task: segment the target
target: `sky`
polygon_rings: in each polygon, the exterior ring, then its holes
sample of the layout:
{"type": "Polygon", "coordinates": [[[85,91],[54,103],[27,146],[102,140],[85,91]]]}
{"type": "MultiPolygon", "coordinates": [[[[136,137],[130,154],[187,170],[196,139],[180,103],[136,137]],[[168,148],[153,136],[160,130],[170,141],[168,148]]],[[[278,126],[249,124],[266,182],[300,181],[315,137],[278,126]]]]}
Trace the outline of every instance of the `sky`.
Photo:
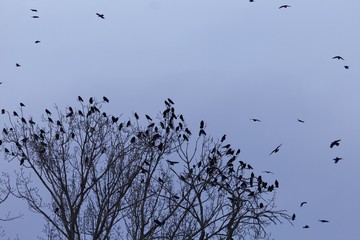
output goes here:
{"type": "MultiPolygon", "coordinates": [[[[56,104],[61,108],[76,104],[77,96],[101,98],[106,95],[111,101],[106,107],[109,112],[130,116],[134,112],[155,116],[163,107],[163,101],[169,97],[175,102],[176,111],[183,114],[194,130],[202,119],[206,121],[207,133],[219,138],[226,132],[228,141],[242,150],[239,158],[248,162],[259,171],[270,170],[276,174],[267,177],[279,179],[280,185],[276,201],[279,208],[298,215],[293,227],[287,223],[268,228],[275,240],[329,239],[357,240],[359,235],[358,228],[360,210],[358,185],[360,176],[360,114],[359,109],[360,91],[360,0],[309,1],[280,0],[256,0],[252,2],[244,0],[119,0],[97,1],[91,0],[63,1],[35,0],[0,0],[0,86],[0,108],[17,110],[21,101],[26,104],[26,113],[39,118],[46,108],[52,108],[56,104]],[[329,149],[330,142],[341,138],[340,147],[329,149]],[[281,144],[280,152],[269,156],[270,151],[281,144]],[[319,224],[318,219],[329,219],[329,224],[319,224]],[[344,158],[338,164],[334,164],[334,157],[344,158]],[[105,19],[97,18],[96,13],[104,13],[105,19]],[[336,55],[342,56],[344,60],[331,59],[336,55]],[[251,122],[250,118],[258,118],[262,122],[251,122]],[[279,9],[285,3],[292,7],[279,9]],[[309,203],[300,208],[303,200],[309,203]],[[303,225],[309,225],[310,229],[303,229],[303,225]],[[38,13],[30,12],[33,7],[38,13]]],[[[41,218],[27,210],[26,204],[15,199],[0,208],[0,213],[14,206],[25,214],[20,220],[3,225],[9,237],[18,235],[20,239],[35,239],[42,225],[41,218]],[[35,218],[39,219],[38,228],[28,225],[35,218]]],[[[1,161],[0,170],[12,169],[7,162],[1,161]]]]}

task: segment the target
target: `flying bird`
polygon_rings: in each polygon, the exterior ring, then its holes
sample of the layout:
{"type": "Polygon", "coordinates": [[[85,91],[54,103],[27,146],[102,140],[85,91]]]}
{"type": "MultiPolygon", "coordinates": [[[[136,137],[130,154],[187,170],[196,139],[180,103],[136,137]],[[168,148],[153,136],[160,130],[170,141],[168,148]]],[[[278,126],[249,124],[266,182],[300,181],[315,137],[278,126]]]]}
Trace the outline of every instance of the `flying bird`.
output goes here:
{"type": "Polygon", "coordinates": [[[302,206],[308,203],[305,201],[303,202],[301,202],[300,207],[304,207],[302,206]]]}
{"type": "Polygon", "coordinates": [[[38,40],[35,41],[36,45],[37,44],[41,42],[38,40]]]}
{"type": "Polygon", "coordinates": [[[37,15],[31,17],[35,19],[36,17],[36,19],[40,17],[39,16],[35,16],[37,15]]]}
{"type": "Polygon", "coordinates": [[[337,55],[338,56],[334,56],[332,59],[344,60],[342,57],[337,55]]]}
{"type": "Polygon", "coordinates": [[[329,221],[327,220],[322,219],[317,221],[320,221],[318,222],[325,223],[329,223],[329,221]]]}
{"type": "Polygon", "coordinates": [[[104,14],[102,14],[96,13],[96,15],[100,18],[105,19],[104,14]]]}
{"type": "Polygon", "coordinates": [[[304,121],[300,119],[297,119],[298,122],[303,123],[304,123],[304,121]]]}
{"type": "Polygon", "coordinates": [[[281,144],[275,148],[269,155],[269,156],[274,153],[276,153],[281,149],[279,148],[283,145],[281,144]]]}
{"type": "Polygon", "coordinates": [[[330,144],[330,148],[333,148],[335,146],[339,146],[341,140],[339,139],[334,141],[330,144]]]}
{"type": "Polygon", "coordinates": [[[17,63],[16,62],[16,67],[21,67],[21,65],[17,63]]]}
{"type": "Polygon", "coordinates": [[[287,8],[292,6],[287,5],[283,5],[279,7],[279,9],[283,8],[287,8]]]}
{"type": "Polygon", "coordinates": [[[261,120],[254,118],[249,120],[252,120],[254,122],[261,122],[261,120]]]}
{"type": "Polygon", "coordinates": [[[347,65],[344,66],[345,69],[349,69],[349,66],[347,65]]]}
{"type": "Polygon", "coordinates": [[[273,172],[269,171],[263,171],[263,173],[271,174],[275,174],[273,172]]]}
{"type": "Polygon", "coordinates": [[[177,161],[165,160],[171,165],[174,165],[180,163],[177,161]]]}
{"type": "Polygon", "coordinates": [[[169,98],[167,99],[170,104],[174,105],[174,102],[169,98]]]}
{"type": "Polygon", "coordinates": [[[332,160],[336,161],[334,162],[335,164],[339,162],[339,161],[343,159],[339,157],[337,157],[332,160]]]}
{"type": "Polygon", "coordinates": [[[37,12],[37,9],[29,9],[33,12],[37,12]]]}

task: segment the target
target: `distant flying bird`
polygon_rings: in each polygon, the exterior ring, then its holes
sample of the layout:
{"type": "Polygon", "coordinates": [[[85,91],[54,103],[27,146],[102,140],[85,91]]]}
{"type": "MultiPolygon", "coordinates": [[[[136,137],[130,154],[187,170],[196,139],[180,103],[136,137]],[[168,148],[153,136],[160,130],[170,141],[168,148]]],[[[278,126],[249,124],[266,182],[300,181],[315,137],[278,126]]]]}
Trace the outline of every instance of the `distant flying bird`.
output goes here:
{"type": "Polygon", "coordinates": [[[105,19],[104,14],[102,14],[96,13],[96,15],[100,18],[105,19]]]}
{"type": "Polygon", "coordinates": [[[301,207],[306,204],[308,203],[305,201],[303,202],[301,202],[300,207],[301,207]]]}
{"type": "Polygon", "coordinates": [[[340,143],[338,143],[342,140],[339,139],[334,141],[330,144],[330,148],[333,148],[335,146],[339,146],[340,143]]]}
{"type": "Polygon", "coordinates": [[[249,2],[254,2],[254,0],[249,0],[249,2]]]}
{"type": "Polygon", "coordinates": [[[45,109],[46,114],[51,115],[51,112],[47,109],[45,109]]]}
{"type": "Polygon", "coordinates": [[[339,162],[339,161],[343,159],[341,158],[337,157],[332,160],[336,161],[334,162],[335,164],[339,162]]]}
{"type": "Polygon", "coordinates": [[[332,59],[344,60],[342,57],[337,55],[338,56],[334,56],[332,59]]]}
{"type": "Polygon", "coordinates": [[[318,222],[325,223],[329,223],[329,221],[327,220],[322,219],[317,221],[320,221],[318,222]]]}
{"type": "Polygon", "coordinates": [[[39,16],[35,16],[37,15],[31,17],[35,19],[36,17],[36,19],[40,17],[39,16]]]}
{"type": "Polygon", "coordinates": [[[249,120],[252,120],[254,122],[261,122],[261,120],[254,118],[249,120]]]}
{"type": "Polygon", "coordinates": [[[309,228],[311,228],[307,225],[306,225],[302,227],[306,229],[309,228]]]}
{"type": "Polygon", "coordinates": [[[263,173],[271,174],[275,174],[273,172],[269,171],[263,171],[263,173]]]}
{"type": "Polygon", "coordinates": [[[38,40],[35,41],[36,45],[37,44],[41,42],[38,40]]]}
{"type": "Polygon", "coordinates": [[[287,8],[292,6],[287,5],[283,5],[279,7],[279,9],[283,8],[287,8]]]}
{"type": "Polygon", "coordinates": [[[296,218],[296,216],[295,212],[292,216],[292,220],[293,222],[296,218]]]}
{"type": "Polygon", "coordinates": [[[304,121],[300,119],[297,119],[298,122],[303,123],[304,123],[304,121]]]}
{"type": "Polygon", "coordinates": [[[29,9],[33,12],[37,12],[37,9],[29,9]]]}
{"type": "Polygon", "coordinates": [[[347,65],[344,66],[345,69],[349,69],[349,66],[347,65]]]}
{"type": "Polygon", "coordinates": [[[21,65],[17,63],[16,62],[16,67],[21,67],[21,65]]]}
{"type": "Polygon", "coordinates": [[[269,155],[269,156],[273,154],[273,153],[277,153],[282,145],[281,143],[280,145],[275,148],[269,155]]]}

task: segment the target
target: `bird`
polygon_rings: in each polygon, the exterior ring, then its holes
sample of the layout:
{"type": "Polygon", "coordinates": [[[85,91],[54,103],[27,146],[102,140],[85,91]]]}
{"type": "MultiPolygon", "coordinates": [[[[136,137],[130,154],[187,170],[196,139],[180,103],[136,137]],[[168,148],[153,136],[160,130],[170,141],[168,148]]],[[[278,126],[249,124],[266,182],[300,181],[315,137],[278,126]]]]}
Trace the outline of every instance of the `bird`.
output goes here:
{"type": "Polygon", "coordinates": [[[16,67],[21,67],[21,65],[17,63],[16,62],[16,67]]]}
{"type": "Polygon", "coordinates": [[[146,119],[150,121],[152,121],[152,119],[149,115],[145,115],[146,119]]]}
{"type": "Polygon", "coordinates": [[[136,120],[139,120],[139,116],[135,111],[134,116],[136,120]]]}
{"type": "Polygon", "coordinates": [[[224,134],[221,139],[221,142],[224,142],[226,138],[226,134],[224,134]]]}
{"type": "Polygon", "coordinates": [[[41,42],[42,41],[36,40],[35,43],[37,44],[41,42]]]}
{"type": "Polygon", "coordinates": [[[292,6],[287,5],[283,5],[279,7],[279,9],[283,8],[287,8],[292,6]]]}
{"type": "Polygon", "coordinates": [[[40,17],[35,15],[31,17],[35,19],[36,17],[36,19],[40,17]]]}
{"type": "Polygon", "coordinates": [[[301,202],[300,207],[304,207],[302,206],[308,203],[305,201],[303,202],[301,202]]]}
{"type": "Polygon", "coordinates": [[[93,104],[94,100],[93,97],[90,97],[89,99],[89,103],[92,104],[93,104]]]}
{"type": "Polygon", "coordinates": [[[263,173],[271,174],[275,174],[273,172],[269,171],[263,171],[263,173]]]}
{"type": "Polygon", "coordinates": [[[297,119],[298,122],[303,123],[304,123],[304,121],[300,119],[297,119]]]}
{"type": "Polygon", "coordinates": [[[279,188],[279,183],[276,179],[275,181],[275,187],[278,188],[279,188]]]}
{"type": "Polygon", "coordinates": [[[249,2],[254,2],[254,0],[249,0],[249,2]]]}
{"type": "Polygon", "coordinates": [[[292,216],[291,220],[292,219],[293,222],[296,218],[296,214],[294,213],[292,216]]]}
{"type": "Polygon", "coordinates": [[[45,111],[47,115],[51,115],[51,112],[47,109],[45,109],[45,111]]]}
{"type": "Polygon", "coordinates": [[[344,58],[341,58],[343,57],[336,55],[338,56],[334,56],[332,59],[344,60],[344,58]]]}
{"type": "Polygon", "coordinates": [[[169,98],[167,99],[170,104],[174,105],[174,102],[169,98]]]}
{"type": "Polygon", "coordinates": [[[37,9],[29,9],[33,12],[37,12],[37,9]]]}
{"type": "Polygon", "coordinates": [[[177,161],[165,160],[171,165],[174,165],[180,163],[177,161]]]}
{"type": "Polygon", "coordinates": [[[103,100],[108,103],[109,103],[109,99],[107,97],[103,96],[103,100]]]}
{"type": "Polygon", "coordinates": [[[78,96],[78,101],[83,102],[83,100],[81,96],[78,96]]]}
{"type": "Polygon", "coordinates": [[[332,160],[336,161],[334,162],[335,164],[339,162],[339,161],[343,159],[339,157],[337,157],[332,160]]]}
{"type": "Polygon", "coordinates": [[[336,140],[332,142],[331,141],[330,148],[333,148],[335,146],[339,146],[340,143],[338,143],[342,140],[340,139],[336,140]]]}
{"type": "Polygon", "coordinates": [[[1,85],[3,82],[0,82],[1,85]]]}
{"type": "Polygon", "coordinates": [[[317,221],[320,221],[318,222],[325,223],[329,223],[329,221],[327,220],[322,219],[317,221]]]}
{"type": "Polygon", "coordinates": [[[261,120],[254,118],[249,120],[252,120],[254,122],[261,122],[261,120]]]}
{"type": "Polygon", "coordinates": [[[16,111],[13,111],[13,115],[19,117],[16,111]]]}
{"type": "Polygon", "coordinates": [[[275,148],[269,155],[269,156],[274,153],[277,153],[282,145],[281,143],[280,145],[275,148]]]}
{"type": "Polygon", "coordinates": [[[21,102],[20,101],[20,106],[23,107],[25,107],[25,105],[21,102]]]}
{"type": "Polygon", "coordinates": [[[204,135],[206,136],[206,132],[202,129],[200,129],[199,134],[199,136],[204,135]]]}
{"type": "Polygon", "coordinates": [[[344,66],[345,69],[349,69],[349,66],[347,65],[344,66]]]}
{"type": "Polygon", "coordinates": [[[100,18],[105,19],[104,14],[102,14],[96,13],[96,15],[100,18]]]}
{"type": "Polygon", "coordinates": [[[204,123],[203,119],[200,123],[200,128],[203,129],[204,127],[204,123]]]}
{"type": "Polygon", "coordinates": [[[311,228],[307,225],[306,225],[302,227],[306,229],[309,228],[311,228]]]}

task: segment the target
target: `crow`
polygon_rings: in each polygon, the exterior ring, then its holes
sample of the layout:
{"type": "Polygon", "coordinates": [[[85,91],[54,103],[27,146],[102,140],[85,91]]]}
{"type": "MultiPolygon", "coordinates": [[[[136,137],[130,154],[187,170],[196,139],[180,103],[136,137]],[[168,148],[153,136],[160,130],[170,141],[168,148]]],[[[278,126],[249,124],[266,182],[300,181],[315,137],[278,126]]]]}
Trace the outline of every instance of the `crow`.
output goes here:
{"type": "Polygon", "coordinates": [[[271,174],[275,174],[273,172],[269,171],[263,171],[263,173],[271,174]]]}
{"type": "Polygon", "coordinates": [[[35,43],[37,44],[41,42],[42,41],[36,40],[35,43]]]}
{"type": "Polygon", "coordinates": [[[305,201],[303,202],[301,202],[300,207],[304,207],[302,206],[308,203],[305,201]]]}
{"type": "Polygon", "coordinates": [[[152,121],[152,119],[149,115],[145,115],[146,119],[150,121],[152,121]]]}
{"type": "Polygon", "coordinates": [[[311,228],[307,225],[306,225],[302,227],[306,229],[309,228],[311,228]]]}
{"type": "Polygon", "coordinates": [[[33,12],[37,12],[37,9],[29,9],[33,12]]]}
{"type": "Polygon", "coordinates": [[[47,109],[45,109],[45,111],[47,115],[51,115],[51,112],[47,109]]]}
{"type": "Polygon", "coordinates": [[[261,120],[254,118],[249,120],[252,120],[254,122],[261,122],[261,120]]]}
{"type": "Polygon", "coordinates": [[[21,65],[17,63],[16,62],[16,67],[21,67],[21,65]]]}
{"type": "Polygon", "coordinates": [[[16,111],[13,111],[13,115],[19,117],[16,111]]]}
{"type": "Polygon", "coordinates": [[[109,99],[107,97],[103,96],[103,100],[108,103],[109,103],[109,99]]]}
{"type": "Polygon", "coordinates": [[[340,143],[338,143],[342,140],[340,139],[336,140],[332,142],[331,141],[330,148],[333,148],[335,146],[339,146],[340,143]]]}
{"type": "Polygon", "coordinates": [[[135,111],[134,115],[137,121],[138,119],[139,121],[139,117],[137,113],[135,111]]]}
{"type": "Polygon", "coordinates": [[[202,129],[200,129],[199,134],[199,136],[204,135],[206,136],[206,132],[202,129]]]}
{"type": "Polygon", "coordinates": [[[344,66],[345,69],[349,69],[349,66],[347,65],[344,66]]]}
{"type": "Polygon", "coordinates": [[[221,139],[221,142],[224,142],[226,138],[226,134],[224,134],[221,139]]]}
{"type": "Polygon", "coordinates": [[[203,119],[200,123],[200,128],[203,129],[204,127],[204,123],[203,119]]]}
{"type": "Polygon", "coordinates": [[[176,161],[166,160],[170,165],[174,165],[180,163],[176,161]]]}
{"type": "Polygon", "coordinates": [[[292,6],[287,5],[283,5],[279,7],[279,9],[283,8],[287,8],[292,6]]]}
{"type": "Polygon", "coordinates": [[[334,56],[332,59],[344,60],[342,57],[337,55],[338,56],[334,56]]]}
{"type": "Polygon", "coordinates": [[[297,119],[298,122],[303,123],[304,123],[304,121],[300,119],[297,119]]]}
{"type": "Polygon", "coordinates": [[[317,221],[320,221],[318,222],[325,223],[329,223],[329,221],[327,220],[322,219],[317,221]]]}
{"type": "Polygon", "coordinates": [[[104,14],[102,14],[96,13],[96,15],[100,18],[105,19],[104,14]]]}
{"type": "Polygon", "coordinates": [[[269,156],[274,153],[277,153],[282,145],[281,143],[280,145],[275,148],[269,155],[269,156]]]}
{"type": "Polygon", "coordinates": [[[93,104],[94,100],[93,97],[90,97],[89,99],[89,103],[92,104],[93,104]]]}
{"type": "Polygon", "coordinates": [[[275,181],[275,187],[278,188],[279,188],[279,183],[276,179],[275,181]]]}
{"type": "Polygon", "coordinates": [[[78,101],[83,102],[83,100],[81,96],[78,96],[78,101]]]}
{"type": "Polygon", "coordinates": [[[37,15],[31,17],[35,19],[36,17],[36,19],[40,17],[39,16],[35,16],[37,15]]]}
{"type": "Polygon", "coordinates": [[[334,162],[335,164],[339,162],[339,161],[343,159],[341,158],[337,157],[332,160],[336,161],[334,162]]]}
{"type": "Polygon", "coordinates": [[[20,101],[20,106],[23,107],[25,107],[25,105],[21,102],[20,101]]]}
{"type": "Polygon", "coordinates": [[[296,218],[296,214],[294,213],[292,216],[291,220],[292,219],[293,222],[296,218]]]}

